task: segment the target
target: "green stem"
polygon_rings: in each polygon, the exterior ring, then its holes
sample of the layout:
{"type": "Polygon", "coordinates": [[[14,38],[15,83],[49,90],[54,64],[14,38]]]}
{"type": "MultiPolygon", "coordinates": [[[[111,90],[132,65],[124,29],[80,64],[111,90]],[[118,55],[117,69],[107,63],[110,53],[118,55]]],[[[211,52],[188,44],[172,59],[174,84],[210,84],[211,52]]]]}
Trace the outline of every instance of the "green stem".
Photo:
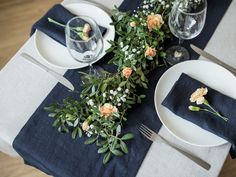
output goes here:
{"type": "Polygon", "coordinates": [[[208,106],[212,111],[211,111],[207,109],[199,109],[201,110],[205,110],[203,111],[209,112],[221,118],[225,121],[227,122],[228,120],[228,118],[223,116],[219,113],[208,103],[204,103],[204,105],[208,106]]]}
{"type": "MultiPolygon", "coordinates": [[[[48,18],[48,21],[52,23],[65,28],[67,26],[63,24],[58,22],[51,18],[48,18]]],[[[82,32],[83,31],[83,27],[71,27],[71,29],[76,30],[73,32],[77,31],[78,32],[82,32]]]]}

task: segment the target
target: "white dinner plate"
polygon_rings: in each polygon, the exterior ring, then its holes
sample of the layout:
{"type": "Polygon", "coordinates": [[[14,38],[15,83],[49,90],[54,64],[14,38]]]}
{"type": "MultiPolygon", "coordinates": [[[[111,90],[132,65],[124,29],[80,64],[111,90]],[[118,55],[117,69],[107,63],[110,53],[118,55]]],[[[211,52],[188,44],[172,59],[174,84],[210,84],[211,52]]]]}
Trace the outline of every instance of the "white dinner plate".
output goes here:
{"type": "MultiPolygon", "coordinates": [[[[37,50],[39,54],[45,61],[54,66],[57,67],[64,69],[71,69],[82,68],[89,65],[84,63],[80,63],[74,60],[70,54],[69,53],[66,47],[62,45],[45,34],[38,30],[36,30],[35,35],[35,45],[37,50]]],[[[66,4],[64,7],[74,14],[88,16],[94,19],[97,23],[97,24],[107,28],[107,32],[104,36],[104,47],[103,51],[96,61],[93,62],[95,62],[102,58],[105,54],[105,50],[107,50],[110,46],[110,44],[106,41],[110,40],[114,40],[115,35],[115,31],[114,26],[109,25],[112,21],[110,17],[105,11],[94,5],[86,3],[80,2],[81,3],[76,3],[66,4]]]]}
{"type": "Polygon", "coordinates": [[[236,79],[234,75],[222,67],[218,65],[211,62],[198,60],[193,60],[180,63],[172,67],[165,72],[162,76],[157,84],[155,91],[154,99],[156,111],[161,121],[168,131],[175,136],[181,140],[189,144],[197,146],[208,147],[221,145],[226,143],[227,141],[207,131],[188,121],[181,118],[173,113],[161,104],[164,99],[167,95],[181,74],[184,73],[218,91],[233,98],[236,98],[236,94],[235,90],[236,86],[236,79]]]}

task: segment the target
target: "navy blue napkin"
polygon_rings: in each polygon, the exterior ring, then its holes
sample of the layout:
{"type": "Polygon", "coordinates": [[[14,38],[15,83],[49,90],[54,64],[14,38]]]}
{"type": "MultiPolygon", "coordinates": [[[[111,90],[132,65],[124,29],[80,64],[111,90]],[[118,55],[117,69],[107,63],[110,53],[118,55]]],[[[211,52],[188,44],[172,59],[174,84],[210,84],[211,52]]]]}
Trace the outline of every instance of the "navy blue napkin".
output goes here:
{"type": "MultiPolygon", "coordinates": [[[[181,75],[174,85],[171,90],[163,101],[162,104],[174,113],[182,118],[187,120],[212,133],[223,138],[232,143],[231,154],[232,158],[236,157],[236,114],[236,100],[217,91],[198,81],[183,73],[181,75]],[[218,117],[213,114],[203,111],[199,111],[197,112],[188,110],[188,105],[196,105],[189,101],[191,95],[196,89],[203,87],[208,87],[208,94],[204,96],[211,106],[216,110],[222,115],[230,119],[226,122],[222,118],[218,117]]],[[[204,105],[198,105],[205,108],[204,105]]]]}
{"type": "MultiPolygon", "coordinates": [[[[50,37],[57,41],[63,45],[66,46],[65,35],[65,28],[49,22],[47,18],[51,18],[62,24],[66,24],[70,19],[76,16],[66,9],[60,4],[56,4],[40,19],[32,26],[31,33],[30,35],[32,35],[35,31],[37,29],[48,35],[50,37]]],[[[105,34],[107,30],[105,27],[99,26],[99,28],[103,36],[105,34]]]]}

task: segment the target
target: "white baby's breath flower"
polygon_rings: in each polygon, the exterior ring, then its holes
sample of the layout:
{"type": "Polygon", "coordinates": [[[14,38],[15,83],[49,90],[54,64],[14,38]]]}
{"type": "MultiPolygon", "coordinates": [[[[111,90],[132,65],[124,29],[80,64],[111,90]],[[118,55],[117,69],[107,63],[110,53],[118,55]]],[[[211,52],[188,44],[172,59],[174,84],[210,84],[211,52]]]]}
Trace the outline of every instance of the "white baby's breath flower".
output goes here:
{"type": "Polygon", "coordinates": [[[113,97],[112,96],[109,97],[112,101],[113,97]]]}
{"type": "Polygon", "coordinates": [[[87,137],[91,137],[91,134],[90,133],[86,133],[87,137]]]}
{"type": "Polygon", "coordinates": [[[117,106],[121,106],[121,103],[118,103],[117,106]]]}
{"type": "Polygon", "coordinates": [[[93,129],[94,127],[95,126],[91,124],[89,127],[91,128],[89,129],[93,129]]]}
{"type": "Polygon", "coordinates": [[[121,101],[120,98],[117,98],[117,102],[120,102],[121,101]]]}
{"type": "Polygon", "coordinates": [[[126,102],[126,98],[122,97],[120,99],[124,102],[126,102]]]}
{"type": "Polygon", "coordinates": [[[127,45],[121,50],[125,51],[129,49],[129,46],[127,45]]]}
{"type": "Polygon", "coordinates": [[[126,88],[125,93],[129,93],[129,89],[127,89],[126,88]]]}
{"type": "Polygon", "coordinates": [[[132,52],[136,53],[134,52],[138,51],[134,48],[133,50],[132,48],[132,52]]]}
{"type": "Polygon", "coordinates": [[[120,91],[122,90],[121,87],[118,87],[117,90],[120,91]]]}
{"type": "Polygon", "coordinates": [[[106,93],[104,93],[101,95],[105,98],[106,97],[106,93]]]}
{"type": "Polygon", "coordinates": [[[168,4],[164,7],[169,8],[171,6],[168,4]]]}
{"type": "Polygon", "coordinates": [[[128,96],[126,95],[125,93],[122,97],[124,98],[128,96]]]}
{"type": "Polygon", "coordinates": [[[92,99],[91,99],[86,103],[89,104],[87,105],[94,106],[94,103],[92,99]]]}
{"type": "Polygon", "coordinates": [[[133,16],[137,18],[138,18],[138,17],[137,13],[136,15],[133,16]]]}
{"type": "Polygon", "coordinates": [[[125,55],[128,55],[128,51],[125,51],[125,55]]]}
{"type": "Polygon", "coordinates": [[[118,94],[117,93],[119,92],[115,91],[113,93],[114,96],[118,94]]]}
{"type": "Polygon", "coordinates": [[[137,50],[137,54],[140,54],[142,52],[138,51],[137,50]]]}
{"type": "Polygon", "coordinates": [[[113,94],[114,91],[112,90],[110,90],[110,94],[113,94]]]}

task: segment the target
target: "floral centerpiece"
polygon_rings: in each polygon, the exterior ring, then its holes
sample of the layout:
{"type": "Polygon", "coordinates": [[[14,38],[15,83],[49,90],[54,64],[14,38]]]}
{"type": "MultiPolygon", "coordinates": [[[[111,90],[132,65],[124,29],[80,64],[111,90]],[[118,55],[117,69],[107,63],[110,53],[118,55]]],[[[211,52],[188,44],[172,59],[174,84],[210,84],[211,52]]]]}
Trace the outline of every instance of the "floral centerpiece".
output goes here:
{"type": "Polygon", "coordinates": [[[167,23],[169,13],[171,6],[171,1],[167,0],[145,0],[141,6],[136,11],[130,12],[120,12],[116,7],[113,11],[113,24],[116,30],[116,41],[109,41],[111,45],[107,52],[115,53],[109,63],[117,66],[117,73],[113,73],[105,72],[103,78],[98,78],[88,75],[84,76],[89,80],[83,87],[80,96],[80,100],[67,98],[61,103],[56,103],[44,109],[50,111],[49,116],[54,119],[53,127],[57,127],[58,131],[63,132],[71,133],[72,138],[81,137],[86,134],[88,137],[84,144],[90,144],[95,143],[98,147],[98,153],[104,154],[103,164],[107,163],[113,155],[120,156],[128,152],[126,141],[133,138],[133,133],[122,134],[123,123],[127,120],[126,114],[127,110],[137,103],[141,103],[141,100],[145,98],[145,95],[137,95],[136,91],[137,87],[141,87],[148,88],[148,80],[146,76],[149,72],[160,65],[165,59],[164,41],[171,36],[167,23]]]}

